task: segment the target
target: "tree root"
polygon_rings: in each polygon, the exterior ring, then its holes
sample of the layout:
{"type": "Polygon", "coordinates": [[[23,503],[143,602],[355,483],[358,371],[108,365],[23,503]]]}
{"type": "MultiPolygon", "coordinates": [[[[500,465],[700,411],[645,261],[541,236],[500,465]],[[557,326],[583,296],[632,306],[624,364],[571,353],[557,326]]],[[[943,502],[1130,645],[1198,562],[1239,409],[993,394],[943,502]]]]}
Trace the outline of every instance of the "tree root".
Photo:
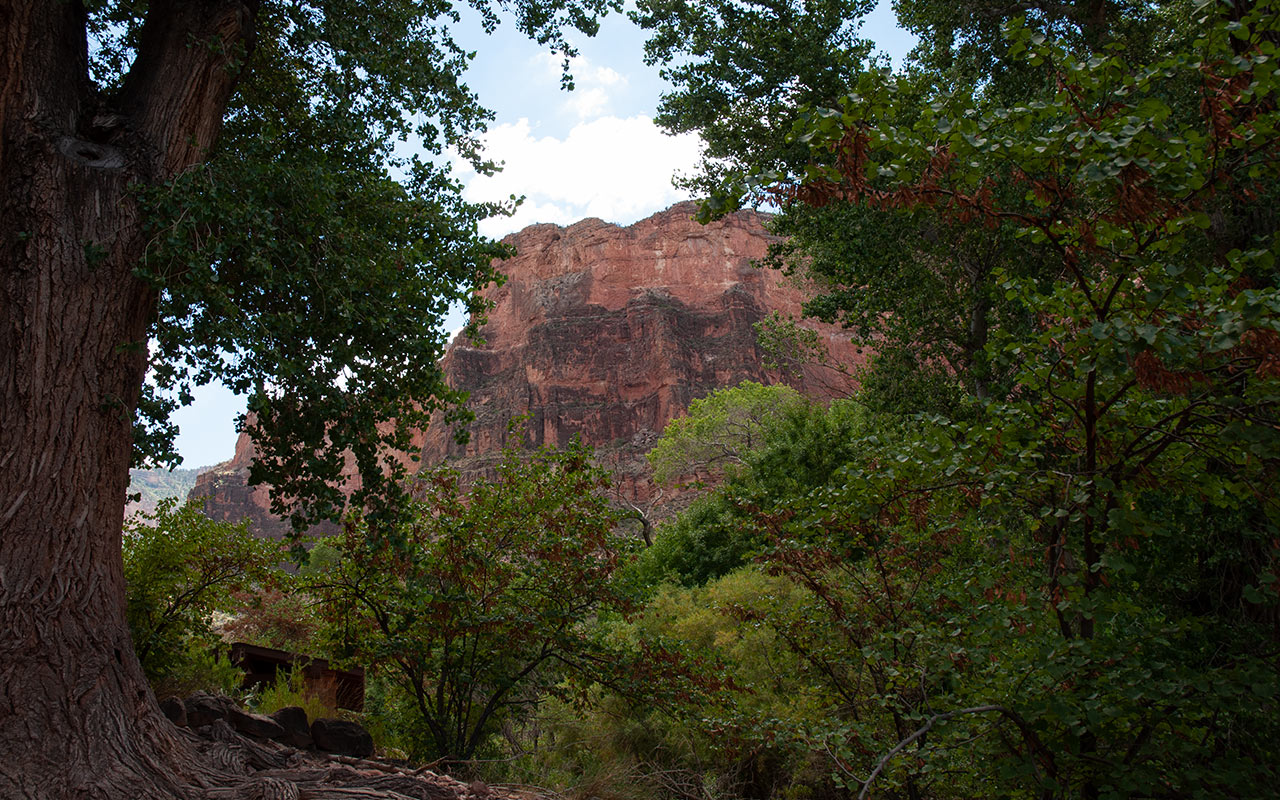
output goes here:
{"type": "Polygon", "coordinates": [[[478,782],[466,784],[452,778],[377,759],[364,759],[301,751],[274,741],[251,739],[236,732],[222,719],[193,732],[183,730],[193,747],[219,768],[221,775],[202,787],[206,800],[503,800],[509,797],[478,782]]]}

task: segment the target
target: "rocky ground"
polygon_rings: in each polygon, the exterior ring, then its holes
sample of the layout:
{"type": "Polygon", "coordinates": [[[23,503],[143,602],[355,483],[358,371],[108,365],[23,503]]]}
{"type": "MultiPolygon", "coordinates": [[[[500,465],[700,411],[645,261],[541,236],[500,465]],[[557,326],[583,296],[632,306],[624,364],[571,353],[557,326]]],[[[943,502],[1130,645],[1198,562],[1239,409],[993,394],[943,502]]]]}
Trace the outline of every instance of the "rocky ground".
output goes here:
{"type": "Polygon", "coordinates": [[[205,788],[204,795],[211,800],[413,800],[534,800],[542,795],[529,789],[462,782],[436,773],[428,767],[415,768],[403,762],[372,757],[373,741],[362,727],[348,720],[328,719],[308,720],[301,708],[286,708],[267,716],[249,713],[230,699],[199,693],[184,700],[169,698],[160,705],[198,753],[216,765],[227,778],[205,788]]]}

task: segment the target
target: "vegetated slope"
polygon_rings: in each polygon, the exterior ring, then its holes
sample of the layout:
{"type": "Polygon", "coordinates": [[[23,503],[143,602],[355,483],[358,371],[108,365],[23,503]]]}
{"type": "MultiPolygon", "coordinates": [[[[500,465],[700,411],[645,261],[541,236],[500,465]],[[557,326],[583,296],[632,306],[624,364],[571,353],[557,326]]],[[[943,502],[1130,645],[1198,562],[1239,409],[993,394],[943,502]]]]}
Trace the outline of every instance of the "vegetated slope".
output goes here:
{"type": "Polygon", "coordinates": [[[199,472],[205,468],[190,468],[171,470],[152,469],[148,470],[131,469],[129,491],[130,499],[125,509],[125,518],[129,517],[136,513],[153,511],[160,500],[170,497],[186,497],[194,486],[199,472]]]}
{"type": "MultiPolygon", "coordinates": [[[[455,340],[443,362],[450,384],[468,392],[475,419],[468,427],[469,441],[460,446],[440,415],[421,435],[420,465],[431,466],[448,461],[465,473],[483,474],[506,444],[563,446],[576,437],[597,449],[599,460],[613,471],[616,499],[654,520],[683,505],[682,494],[654,486],[644,455],[670,420],[684,412],[691,400],[747,379],[774,384],[784,377],[765,368],[753,325],[773,311],[799,317],[804,294],[777,271],[754,267],[770,243],[763,214],[743,211],[704,227],[691,219],[696,205],[684,202],[625,228],[592,218],[569,226],[535,225],[509,237],[518,254],[500,265],[508,281],[486,292],[495,305],[475,340],[455,340]],[[509,428],[511,420],[527,415],[528,421],[509,428]]],[[[266,488],[246,484],[253,446],[242,433],[233,459],[201,474],[192,495],[205,498],[207,512],[218,519],[250,518],[260,535],[280,535],[287,525],[270,514],[266,488]]],[[[837,326],[816,326],[839,362],[853,365],[864,360],[837,326]]],[[[803,391],[817,396],[830,391],[831,376],[811,367],[791,380],[803,391]]]]}

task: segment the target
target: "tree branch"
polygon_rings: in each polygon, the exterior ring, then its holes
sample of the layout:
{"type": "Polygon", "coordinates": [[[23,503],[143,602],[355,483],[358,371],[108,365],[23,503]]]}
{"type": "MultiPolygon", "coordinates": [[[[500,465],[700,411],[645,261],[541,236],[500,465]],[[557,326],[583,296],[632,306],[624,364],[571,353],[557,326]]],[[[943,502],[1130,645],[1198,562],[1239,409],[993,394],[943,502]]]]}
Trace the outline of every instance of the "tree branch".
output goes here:
{"type": "Polygon", "coordinates": [[[221,130],[224,113],[244,67],[253,50],[257,0],[160,0],[152,3],[140,33],[137,56],[125,79],[121,109],[130,117],[133,126],[155,150],[152,160],[156,180],[167,180],[205,158],[221,130]]]}
{"type": "Polygon", "coordinates": [[[936,723],[948,720],[961,715],[996,712],[1014,722],[1036,750],[1045,753],[1043,746],[1024,720],[1015,712],[1004,706],[992,704],[961,709],[931,716],[924,725],[902,740],[882,757],[873,771],[863,783],[863,787],[858,796],[858,800],[865,800],[874,781],[894,757],[912,743],[929,732],[936,723]]]}

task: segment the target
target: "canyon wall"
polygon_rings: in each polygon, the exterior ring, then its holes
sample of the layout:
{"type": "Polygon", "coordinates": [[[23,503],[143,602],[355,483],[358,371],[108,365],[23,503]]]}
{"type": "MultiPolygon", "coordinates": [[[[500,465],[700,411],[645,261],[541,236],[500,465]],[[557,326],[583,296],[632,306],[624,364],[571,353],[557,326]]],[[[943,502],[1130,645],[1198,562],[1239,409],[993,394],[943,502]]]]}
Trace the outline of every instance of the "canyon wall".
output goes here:
{"type": "Polygon", "coordinates": [[[248,481],[250,465],[254,456],[254,447],[248,434],[241,432],[238,437],[232,459],[212,467],[198,475],[188,498],[202,498],[206,515],[216,520],[234,522],[247,518],[250,522],[250,529],[260,536],[278,538],[286,536],[291,529],[290,523],[270,512],[269,487],[264,485],[250,486],[248,481]]]}
{"type": "MultiPolygon", "coordinates": [[[[518,254],[500,265],[508,280],[485,294],[496,303],[476,341],[456,339],[445,356],[444,367],[451,385],[468,390],[474,418],[466,445],[457,445],[452,431],[437,419],[422,434],[421,465],[430,466],[447,460],[465,473],[484,474],[504,445],[565,445],[575,436],[596,447],[600,461],[615,473],[616,499],[652,520],[666,516],[684,504],[682,493],[654,486],[644,457],[668,421],[682,413],[692,400],[745,379],[772,384],[783,377],[764,368],[753,325],[773,310],[799,317],[803,294],[777,271],[752,267],[752,261],[764,256],[770,239],[761,214],[740,211],[706,227],[693,222],[694,203],[683,203],[625,228],[591,218],[567,227],[537,224],[509,237],[518,254]],[[525,414],[529,420],[511,429],[508,422],[525,414]]],[[[284,526],[268,514],[265,489],[244,485],[252,449],[243,434],[233,460],[201,475],[192,496],[203,496],[210,514],[224,519],[248,514],[262,534],[278,534],[284,526]]],[[[856,365],[863,358],[838,328],[816,325],[837,361],[856,365]]],[[[811,367],[792,381],[805,393],[820,396],[830,391],[831,375],[811,367]]]]}

